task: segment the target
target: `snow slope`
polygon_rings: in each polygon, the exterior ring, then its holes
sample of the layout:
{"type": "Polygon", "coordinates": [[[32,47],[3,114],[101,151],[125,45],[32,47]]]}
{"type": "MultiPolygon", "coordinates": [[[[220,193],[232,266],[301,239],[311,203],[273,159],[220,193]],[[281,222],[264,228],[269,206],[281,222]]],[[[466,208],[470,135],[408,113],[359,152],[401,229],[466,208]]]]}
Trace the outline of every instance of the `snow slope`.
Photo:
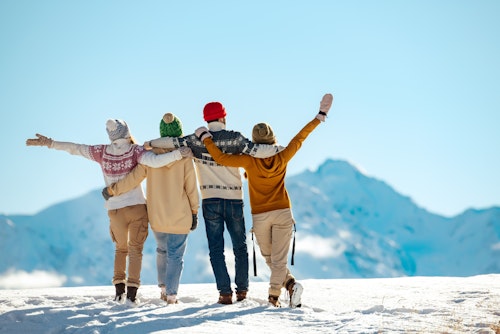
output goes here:
{"type": "Polygon", "coordinates": [[[90,333],[94,334],[117,333],[232,333],[365,333],[484,333],[500,333],[500,275],[484,275],[465,278],[447,277],[407,277],[403,278],[304,280],[303,307],[295,309],[270,307],[266,301],[267,283],[251,283],[248,300],[230,305],[216,305],[217,293],[214,284],[182,284],[179,291],[180,303],[176,305],[167,305],[159,299],[159,288],[152,285],[139,288],[140,303],[136,306],[112,302],[113,287],[109,286],[50,288],[45,289],[1,290],[0,317],[0,333],[48,333],[53,334],[90,333]]]}

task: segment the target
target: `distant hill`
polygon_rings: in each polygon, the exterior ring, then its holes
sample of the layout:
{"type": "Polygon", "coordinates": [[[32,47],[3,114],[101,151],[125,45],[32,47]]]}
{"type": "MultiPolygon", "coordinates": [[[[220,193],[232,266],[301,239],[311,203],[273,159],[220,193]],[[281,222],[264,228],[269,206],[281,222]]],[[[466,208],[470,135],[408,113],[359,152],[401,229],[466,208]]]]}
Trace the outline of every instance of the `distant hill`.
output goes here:
{"type": "MultiPolygon", "coordinates": [[[[294,216],[297,223],[295,263],[292,269],[297,278],[362,278],[412,276],[467,276],[500,272],[500,207],[481,210],[468,210],[456,217],[448,218],[433,214],[417,206],[409,197],[401,195],[384,182],[365,175],[346,161],[327,160],[315,171],[307,171],[287,178],[287,186],[292,200],[294,216]]],[[[114,248],[109,235],[108,218],[99,189],[78,198],[66,201],[50,207],[33,216],[0,216],[0,276],[10,270],[23,270],[29,272],[36,270],[58,273],[67,277],[65,286],[93,285],[111,284],[114,248]]],[[[200,210],[200,223],[198,229],[189,235],[182,283],[208,283],[214,281],[209,259],[203,220],[200,210]]],[[[143,284],[156,284],[155,243],[151,233],[145,246],[142,276],[143,284]]],[[[258,277],[251,276],[253,281],[267,281],[269,273],[257,247],[258,277]]],[[[251,226],[250,204],[246,204],[245,211],[248,232],[251,226]]],[[[250,261],[252,256],[252,241],[249,233],[248,240],[250,261]]],[[[225,254],[229,262],[233,263],[232,251],[228,249],[225,254]]],[[[230,239],[226,237],[226,247],[231,247],[230,239]]]]}

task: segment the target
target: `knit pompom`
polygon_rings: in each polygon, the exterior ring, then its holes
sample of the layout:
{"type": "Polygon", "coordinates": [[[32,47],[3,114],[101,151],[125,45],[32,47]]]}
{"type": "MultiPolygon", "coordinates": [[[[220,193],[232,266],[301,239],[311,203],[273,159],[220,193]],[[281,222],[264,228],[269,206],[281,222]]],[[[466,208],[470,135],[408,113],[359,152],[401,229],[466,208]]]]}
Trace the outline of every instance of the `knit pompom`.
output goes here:
{"type": "Polygon", "coordinates": [[[182,136],[182,124],[181,122],[174,114],[170,113],[166,113],[163,117],[160,123],[160,136],[163,137],[178,137],[182,136]]]}

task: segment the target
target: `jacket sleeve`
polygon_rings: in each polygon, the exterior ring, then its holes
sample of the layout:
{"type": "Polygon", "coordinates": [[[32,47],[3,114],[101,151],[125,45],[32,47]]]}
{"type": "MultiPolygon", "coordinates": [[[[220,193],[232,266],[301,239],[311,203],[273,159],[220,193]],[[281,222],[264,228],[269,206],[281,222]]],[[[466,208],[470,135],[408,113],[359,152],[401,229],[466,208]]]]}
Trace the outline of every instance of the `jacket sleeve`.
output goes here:
{"type": "Polygon", "coordinates": [[[257,158],[265,158],[270,157],[275,155],[283,149],[283,147],[276,145],[260,144],[256,144],[251,141],[240,133],[239,132],[239,137],[237,141],[241,147],[241,153],[257,158]]]}
{"type": "Polygon", "coordinates": [[[292,159],[294,155],[295,155],[302,145],[304,141],[313,130],[320,124],[320,120],[315,118],[304,126],[294,138],[290,142],[284,150],[279,153],[286,163],[287,162],[292,159]]]}
{"type": "Polygon", "coordinates": [[[145,165],[150,167],[157,168],[165,166],[171,163],[182,159],[181,153],[177,150],[171,152],[160,154],[156,154],[151,151],[145,151],[140,157],[138,162],[145,165]]]}
{"type": "Polygon", "coordinates": [[[184,166],[185,171],[184,176],[185,180],[184,181],[184,189],[188,197],[188,198],[192,212],[198,212],[199,206],[199,198],[197,182],[196,174],[194,166],[192,159],[186,159],[184,166]]]}
{"type": "Polygon", "coordinates": [[[254,144],[254,150],[252,150],[253,154],[249,154],[252,156],[256,158],[265,158],[270,157],[275,155],[283,149],[283,147],[276,145],[258,144],[254,144]]]}
{"type": "Polygon", "coordinates": [[[146,178],[147,174],[147,167],[139,163],[134,169],[123,178],[115,183],[109,186],[113,194],[116,196],[123,194],[139,186],[142,181],[146,178]]]}
{"type": "Polygon", "coordinates": [[[218,164],[231,167],[246,167],[251,161],[252,157],[248,155],[230,154],[226,154],[221,151],[215,144],[211,138],[204,139],[205,146],[212,157],[218,164]]]}
{"type": "Polygon", "coordinates": [[[150,141],[150,145],[153,147],[164,148],[172,149],[177,148],[184,146],[189,146],[189,136],[188,136],[180,138],[176,137],[161,137],[150,141]]]}
{"type": "Polygon", "coordinates": [[[74,155],[78,155],[91,160],[95,160],[92,155],[90,150],[91,146],[82,144],[78,144],[70,142],[65,142],[53,141],[51,147],[49,148],[53,149],[65,151],[70,154],[74,155]]]}

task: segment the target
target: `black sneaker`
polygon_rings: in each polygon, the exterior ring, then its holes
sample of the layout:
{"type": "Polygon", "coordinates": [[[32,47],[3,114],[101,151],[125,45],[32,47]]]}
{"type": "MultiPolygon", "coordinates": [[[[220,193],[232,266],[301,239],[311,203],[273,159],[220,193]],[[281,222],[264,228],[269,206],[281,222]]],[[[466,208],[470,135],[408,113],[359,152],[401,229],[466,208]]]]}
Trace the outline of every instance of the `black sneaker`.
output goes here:
{"type": "Polygon", "coordinates": [[[138,288],[136,287],[128,286],[127,289],[127,299],[131,301],[131,302],[135,302],[136,298],[136,296],[138,288]]]}
{"type": "Polygon", "coordinates": [[[125,291],[125,284],[123,283],[117,283],[119,284],[115,284],[116,295],[115,296],[114,301],[121,301],[124,299],[125,291]]]}

